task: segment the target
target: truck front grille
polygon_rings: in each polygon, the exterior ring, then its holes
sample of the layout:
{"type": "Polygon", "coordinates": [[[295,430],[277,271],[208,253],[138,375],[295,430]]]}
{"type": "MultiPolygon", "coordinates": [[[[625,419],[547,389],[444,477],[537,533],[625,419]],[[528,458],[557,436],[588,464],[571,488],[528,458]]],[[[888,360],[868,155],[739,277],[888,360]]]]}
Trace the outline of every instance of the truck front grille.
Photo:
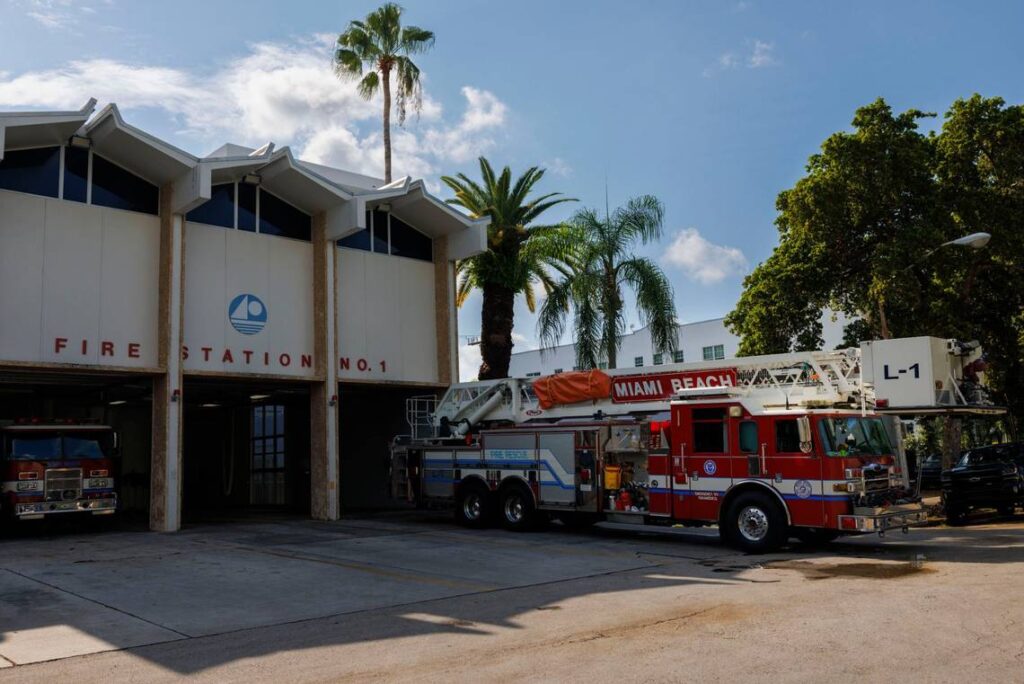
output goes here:
{"type": "Polygon", "coordinates": [[[82,498],[82,468],[56,468],[46,470],[45,477],[45,487],[46,501],[72,501],[82,498]]]}
{"type": "Polygon", "coordinates": [[[890,481],[889,468],[885,467],[877,467],[869,469],[865,468],[863,475],[864,479],[864,488],[867,493],[883,491],[890,488],[890,481]]]}

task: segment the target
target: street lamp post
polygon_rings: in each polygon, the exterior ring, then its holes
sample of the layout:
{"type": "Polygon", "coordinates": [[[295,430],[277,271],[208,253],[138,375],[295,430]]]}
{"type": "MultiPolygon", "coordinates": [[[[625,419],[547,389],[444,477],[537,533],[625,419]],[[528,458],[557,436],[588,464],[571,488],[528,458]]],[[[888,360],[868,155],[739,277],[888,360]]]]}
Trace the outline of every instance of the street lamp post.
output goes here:
{"type": "MultiPolygon", "coordinates": [[[[939,250],[947,246],[968,247],[975,249],[985,248],[992,237],[988,232],[976,232],[944,243],[932,249],[892,276],[894,277],[904,273],[939,250]]],[[[888,328],[884,307],[884,295],[880,293],[878,306],[879,316],[880,332],[882,339],[890,339],[891,335],[888,328]]]]}

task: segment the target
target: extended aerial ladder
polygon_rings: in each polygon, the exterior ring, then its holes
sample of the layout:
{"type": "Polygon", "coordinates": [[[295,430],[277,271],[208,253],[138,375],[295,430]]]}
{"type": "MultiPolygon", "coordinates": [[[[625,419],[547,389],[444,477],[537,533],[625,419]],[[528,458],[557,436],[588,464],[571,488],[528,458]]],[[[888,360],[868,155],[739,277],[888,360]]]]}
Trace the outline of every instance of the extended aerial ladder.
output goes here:
{"type": "MultiPolygon", "coordinates": [[[[893,358],[892,373],[898,373],[896,362],[914,354],[929,356],[927,376],[944,389],[935,393],[934,406],[945,411],[969,405],[959,387],[964,378],[963,369],[982,356],[977,344],[923,337],[865,343],[861,347],[829,351],[812,351],[601,371],[611,378],[612,388],[610,395],[562,405],[543,406],[532,386],[541,378],[514,378],[459,383],[451,386],[439,401],[432,397],[413,397],[407,401],[406,411],[412,439],[465,436],[478,425],[519,424],[585,417],[599,413],[608,417],[666,412],[670,399],[694,399],[708,397],[727,397],[753,400],[763,408],[808,408],[841,407],[865,410],[876,408],[876,388],[885,381],[891,381],[889,365],[881,363],[893,358]]],[[[887,398],[878,402],[878,408],[898,412],[887,398]]]]}

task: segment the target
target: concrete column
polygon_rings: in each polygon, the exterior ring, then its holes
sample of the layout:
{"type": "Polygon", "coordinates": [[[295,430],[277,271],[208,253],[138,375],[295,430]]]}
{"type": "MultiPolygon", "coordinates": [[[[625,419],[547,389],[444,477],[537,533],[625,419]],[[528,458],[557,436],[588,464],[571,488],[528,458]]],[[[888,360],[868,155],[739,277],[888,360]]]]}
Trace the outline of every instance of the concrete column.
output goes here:
{"type": "Polygon", "coordinates": [[[454,301],[455,288],[454,263],[448,260],[448,237],[444,236],[433,240],[434,278],[434,286],[435,294],[434,301],[438,380],[440,384],[448,385],[458,380],[457,351],[457,320],[454,301]]]}
{"type": "Polygon", "coordinates": [[[327,218],[325,212],[314,216],[313,229],[314,337],[314,356],[318,379],[311,388],[311,517],[321,520],[337,520],[339,516],[339,447],[338,424],[338,359],[336,339],[336,284],[337,250],[333,242],[326,239],[327,218]]]}
{"type": "Polygon", "coordinates": [[[158,364],[165,371],[155,378],[153,385],[150,514],[150,530],[170,532],[180,529],[181,521],[183,404],[181,400],[182,372],[181,356],[184,279],[183,263],[184,253],[184,216],[172,212],[172,187],[168,184],[161,189],[160,206],[159,329],[158,364]]]}

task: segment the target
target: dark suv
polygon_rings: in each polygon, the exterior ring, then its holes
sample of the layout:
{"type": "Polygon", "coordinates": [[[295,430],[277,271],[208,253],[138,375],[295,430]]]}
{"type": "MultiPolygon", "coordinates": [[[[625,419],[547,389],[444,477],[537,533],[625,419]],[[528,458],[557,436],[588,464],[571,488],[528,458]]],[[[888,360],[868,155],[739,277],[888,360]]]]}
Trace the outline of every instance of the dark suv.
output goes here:
{"type": "Polygon", "coordinates": [[[964,453],[954,468],[942,472],[942,496],[948,523],[961,524],[971,510],[983,508],[994,508],[1002,515],[1013,515],[1016,507],[1024,504],[1024,443],[1010,443],[974,448],[964,453]]]}

